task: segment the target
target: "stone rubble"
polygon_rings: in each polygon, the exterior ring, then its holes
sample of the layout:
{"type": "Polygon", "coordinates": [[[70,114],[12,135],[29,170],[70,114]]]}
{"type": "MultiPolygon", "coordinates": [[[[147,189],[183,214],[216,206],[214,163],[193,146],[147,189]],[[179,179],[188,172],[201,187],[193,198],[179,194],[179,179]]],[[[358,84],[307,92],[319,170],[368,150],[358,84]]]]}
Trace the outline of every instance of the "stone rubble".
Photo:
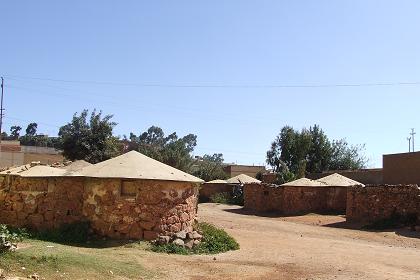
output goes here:
{"type": "Polygon", "coordinates": [[[176,233],[171,236],[166,235],[160,236],[155,240],[153,242],[157,244],[162,245],[171,243],[173,244],[191,249],[196,246],[199,245],[203,237],[203,236],[196,231],[189,232],[185,232],[185,230],[183,230],[176,233]]]}

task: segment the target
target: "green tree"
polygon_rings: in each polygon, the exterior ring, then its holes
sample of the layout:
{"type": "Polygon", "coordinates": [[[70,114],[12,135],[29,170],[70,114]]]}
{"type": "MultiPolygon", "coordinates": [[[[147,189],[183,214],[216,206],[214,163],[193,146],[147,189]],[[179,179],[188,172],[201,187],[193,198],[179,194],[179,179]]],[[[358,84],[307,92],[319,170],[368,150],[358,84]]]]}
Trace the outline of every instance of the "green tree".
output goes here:
{"type": "Polygon", "coordinates": [[[223,154],[219,153],[216,153],[212,155],[204,155],[202,159],[197,161],[195,165],[195,169],[193,175],[202,179],[207,182],[212,180],[221,179],[227,179],[227,175],[223,169],[223,164],[224,160],[223,158],[223,154]]]}
{"type": "Polygon", "coordinates": [[[10,135],[13,139],[17,140],[19,138],[20,132],[22,129],[22,127],[18,126],[14,125],[16,126],[11,126],[10,131],[10,135]]]}
{"type": "Polygon", "coordinates": [[[197,136],[193,134],[189,134],[181,138],[179,138],[175,132],[167,136],[165,134],[161,128],[156,126],[152,126],[146,131],[140,134],[138,138],[133,134],[130,134],[131,142],[135,141],[137,145],[129,145],[132,147],[136,147],[138,151],[150,157],[176,168],[187,172],[191,172],[193,163],[192,153],[197,143],[197,136]]]}
{"type": "Polygon", "coordinates": [[[96,113],[95,109],[88,120],[88,110],[83,110],[80,115],[74,114],[72,121],[60,128],[59,133],[60,147],[63,151],[63,155],[70,160],[85,160],[91,163],[95,163],[103,161],[117,155],[119,150],[118,140],[112,133],[116,123],[111,121],[112,115],[107,115],[102,117],[102,112],[96,113]]]}
{"type": "Polygon", "coordinates": [[[356,169],[365,167],[367,160],[362,154],[364,146],[351,146],[344,140],[335,141],[331,142],[323,131],[317,124],[309,129],[303,129],[299,132],[288,126],[283,127],[280,133],[272,144],[270,149],[267,153],[267,163],[273,167],[274,171],[279,174],[279,181],[285,181],[289,180],[293,177],[297,178],[304,177],[306,172],[313,173],[331,170],[356,169]]]}
{"type": "Polygon", "coordinates": [[[35,136],[37,131],[37,127],[38,127],[37,123],[31,123],[27,126],[26,131],[26,135],[29,136],[35,136]]]}
{"type": "Polygon", "coordinates": [[[363,154],[365,147],[364,145],[349,145],[345,139],[341,139],[339,140],[333,141],[332,146],[332,152],[330,166],[330,170],[343,170],[358,169],[365,168],[368,162],[367,158],[363,154]]]}

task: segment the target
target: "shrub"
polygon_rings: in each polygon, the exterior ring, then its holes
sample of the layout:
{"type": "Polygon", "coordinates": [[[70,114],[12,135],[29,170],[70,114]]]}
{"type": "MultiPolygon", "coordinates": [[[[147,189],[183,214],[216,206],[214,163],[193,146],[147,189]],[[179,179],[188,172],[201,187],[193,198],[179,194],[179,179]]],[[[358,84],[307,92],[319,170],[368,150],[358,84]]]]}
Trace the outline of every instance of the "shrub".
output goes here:
{"type": "Polygon", "coordinates": [[[214,254],[226,252],[232,250],[239,250],[239,245],[233,237],[232,237],[222,229],[219,229],[212,225],[207,223],[199,223],[197,229],[201,233],[203,238],[200,244],[192,249],[190,249],[180,246],[176,245],[172,243],[161,245],[156,244],[152,244],[151,250],[155,252],[173,254],[189,255],[192,254],[214,254]]]}
{"type": "Polygon", "coordinates": [[[3,253],[7,251],[14,250],[16,247],[16,243],[23,240],[24,238],[28,237],[26,230],[22,229],[11,229],[6,226],[7,225],[0,224],[0,253],[3,253]]]}
{"type": "Polygon", "coordinates": [[[243,189],[242,187],[234,187],[231,193],[225,192],[219,193],[213,194],[215,195],[210,196],[210,201],[214,203],[227,204],[237,205],[244,206],[243,189]]]}
{"type": "Polygon", "coordinates": [[[79,244],[84,243],[88,240],[89,234],[90,224],[87,222],[77,222],[70,224],[65,224],[56,229],[46,230],[38,232],[35,237],[41,240],[54,242],[66,244],[79,244]]]}

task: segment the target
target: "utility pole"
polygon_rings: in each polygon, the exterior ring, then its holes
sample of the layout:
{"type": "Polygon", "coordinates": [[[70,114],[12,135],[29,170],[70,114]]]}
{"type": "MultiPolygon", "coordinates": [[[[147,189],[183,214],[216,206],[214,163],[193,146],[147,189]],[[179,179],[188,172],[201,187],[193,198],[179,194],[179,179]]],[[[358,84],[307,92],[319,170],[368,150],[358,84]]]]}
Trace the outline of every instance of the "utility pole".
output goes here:
{"type": "Polygon", "coordinates": [[[4,110],[3,105],[3,101],[4,85],[4,80],[2,76],[1,78],[1,94],[0,111],[0,142],[1,144],[2,136],[2,132],[3,116],[4,116],[3,112],[4,110]]]}
{"type": "Polygon", "coordinates": [[[409,145],[409,154],[411,151],[411,137],[407,137],[407,138],[409,145]]]}
{"type": "Polygon", "coordinates": [[[414,132],[414,128],[412,128],[411,131],[410,136],[411,134],[412,142],[412,152],[415,152],[414,136],[416,133],[414,132]]]}

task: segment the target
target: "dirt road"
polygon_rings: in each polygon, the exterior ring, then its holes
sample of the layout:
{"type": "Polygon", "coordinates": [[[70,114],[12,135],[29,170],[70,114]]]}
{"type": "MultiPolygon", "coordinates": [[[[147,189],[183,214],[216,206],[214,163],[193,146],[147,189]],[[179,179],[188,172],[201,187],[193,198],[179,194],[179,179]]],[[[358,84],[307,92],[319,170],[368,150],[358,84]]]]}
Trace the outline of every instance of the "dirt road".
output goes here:
{"type": "Polygon", "coordinates": [[[260,217],[243,213],[239,207],[213,204],[199,204],[199,215],[201,220],[209,222],[223,228],[236,238],[241,246],[240,250],[214,256],[181,256],[150,254],[143,255],[140,262],[147,267],[160,270],[162,278],[171,279],[420,279],[420,234],[407,231],[398,234],[391,232],[369,232],[330,227],[324,224],[339,224],[345,220],[341,217],[312,215],[299,217],[282,218],[260,217]]]}

